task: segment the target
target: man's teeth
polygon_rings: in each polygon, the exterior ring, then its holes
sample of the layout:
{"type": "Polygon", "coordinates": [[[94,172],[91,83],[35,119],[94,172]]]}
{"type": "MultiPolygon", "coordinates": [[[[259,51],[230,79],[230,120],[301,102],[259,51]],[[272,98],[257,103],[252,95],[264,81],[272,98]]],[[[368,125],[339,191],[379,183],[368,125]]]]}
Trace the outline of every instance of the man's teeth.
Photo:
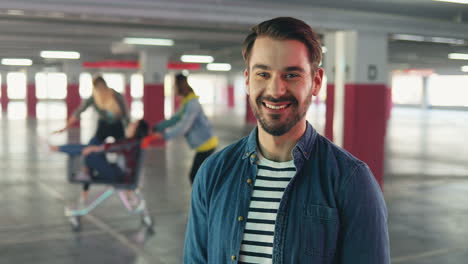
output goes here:
{"type": "Polygon", "coordinates": [[[276,106],[265,103],[266,107],[272,109],[277,110],[286,108],[287,105],[276,106]]]}

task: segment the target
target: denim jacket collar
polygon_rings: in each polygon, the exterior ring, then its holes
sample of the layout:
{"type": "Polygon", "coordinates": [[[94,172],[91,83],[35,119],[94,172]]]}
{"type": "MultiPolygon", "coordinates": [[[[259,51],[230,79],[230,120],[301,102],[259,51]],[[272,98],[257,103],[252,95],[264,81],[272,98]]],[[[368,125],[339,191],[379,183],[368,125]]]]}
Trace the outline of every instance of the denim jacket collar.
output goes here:
{"type": "MultiPolygon", "coordinates": [[[[302,163],[303,159],[309,160],[310,158],[314,143],[317,136],[317,132],[307,120],[306,122],[306,131],[296,144],[292,151],[295,162],[299,161],[302,163]],[[301,153],[300,157],[295,153],[301,153]]],[[[257,159],[257,141],[258,127],[255,127],[250,134],[247,140],[246,148],[242,158],[243,159],[250,157],[253,164],[257,159]]]]}

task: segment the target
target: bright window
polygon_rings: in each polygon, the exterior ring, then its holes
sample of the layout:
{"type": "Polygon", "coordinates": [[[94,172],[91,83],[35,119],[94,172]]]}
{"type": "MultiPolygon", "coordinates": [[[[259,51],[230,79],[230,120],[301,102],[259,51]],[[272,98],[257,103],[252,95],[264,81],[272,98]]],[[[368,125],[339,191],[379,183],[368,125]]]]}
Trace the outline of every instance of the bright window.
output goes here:
{"type": "Polygon", "coordinates": [[[439,106],[468,106],[468,75],[434,75],[429,78],[428,83],[428,100],[430,105],[439,106]]]}
{"type": "Polygon", "coordinates": [[[123,74],[115,73],[105,73],[102,75],[106,82],[108,86],[108,87],[112,88],[118,92],[123,94],[125,91],[125,82],[123,74]]]}
{"type": "Polygon", "coordinates": [[[187,80],[190,85],[199,98],[200,104],[214,104],[215,101],[216,89],[215,89],[218,85],[218,81],[215,75],[196,74],[188,76],[187,80]]]}
{"type": "Polygon", "coordinates": [[[136,99],[138,98],[139,99],[143,97],[143,91],[144,87],[143,76],[142,74],[132,74],[131,77],[130,83],[131,97],[136,99]]]}
{"type": "Polygon", "coordinates": [[[25,73],[19,72],[11,72],[7,74],[7,89],[8,97],[11,99],[20,99],[24,100],[26,96],[26,77],[25,73]]]}
{"type": "Polygon", "coordinates": [[[67,114],[66,104],[63,102],[58,102],[54,101],[52,102],[38,102],[36,108],[37,118],[41,120],[46,120],[44,119],[53,120],[62,120],[66,119],[66,112],[67,114]]]}
{"type": "Polygon", "coordinates": [[[141,100],[136,100],[132,102],[131,108],[131,112],[130,114],[132,119],[136,119],[135,120],[143,118],[143,113],[144,115],[143,108],[143,104],[141,100]]]}
{"type": "Polygon", "coordinates": [[[81,98],[89,98],[92,94],[92,77],[90,73],[81,73],[79,77],[79,93],[81,98]]]}
{"type": "Polygon", "coordinates": [[[423,80],[421,76],[407,75],[394,75],[392,79],[392,98],[394,103],[399,104],[421,104],[422,96],[423,84],[423,80]]]}
{"type": "Polygon", "coordinates": [[[63,73],[39,73],[35,75],[36,89],[36,95],[38,99],[65,99],[67,95],[67,76],[63,73]]]}
{"type": "Polygon", "coordinates": [[[25,119],[27,115],[26,103],[25,102],[21,102],[17,101],[15,102],[9,102],[8,104],[8,108],[7,115],[8,119],[12,120],[16,120],[25,119]]]}

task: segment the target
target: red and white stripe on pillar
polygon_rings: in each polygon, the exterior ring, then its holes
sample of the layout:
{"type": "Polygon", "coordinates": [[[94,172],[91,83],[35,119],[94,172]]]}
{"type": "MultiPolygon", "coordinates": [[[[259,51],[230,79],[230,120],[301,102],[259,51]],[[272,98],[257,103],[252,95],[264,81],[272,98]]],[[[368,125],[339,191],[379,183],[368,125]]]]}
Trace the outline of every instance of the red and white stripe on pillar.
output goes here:
{"type": "Polygon", "coordinates": [[[37,102],[36,89],[36,85],[34,82],[30,82],[27,84],[26,97],[27,117],[33,119],[37,118],[36,117],[36,108],[37,102]]]}
{"type": "Polygon", "coordinates": [[[3,83],[1,85],[1,98],[0,96],[1,108],[4,113],[5,112],[7,111],[8,107],[9,100],[7,88],[6,78],[3,79],[5,79],[3,83]]]}
{"type": "MultiPolygon", "coordinates": [[[[67,88],[66,106],[67,110],[67,118],[69,118],[79,106],[81,103],[81,98],[79,92],[79,84],[77,83],[68,83],[67,88]]],[[[73,127],[79,127],[79,121],[74,124],[73,123],[73,127]]]]}
{"type": "Polygon", "coordinates": [[[332,71],[329,85],[327,86],[326,117],[325,135],[367,164],[382,188],[383,185],[384,167],[384,154],[385,138],[391,103],[390,90],[386,83],[387,45],[387,39],[386,34],[365,32],[337,32],[326,38],[328,54],[332,59],[327,61],[328,71],[332,71]]]}

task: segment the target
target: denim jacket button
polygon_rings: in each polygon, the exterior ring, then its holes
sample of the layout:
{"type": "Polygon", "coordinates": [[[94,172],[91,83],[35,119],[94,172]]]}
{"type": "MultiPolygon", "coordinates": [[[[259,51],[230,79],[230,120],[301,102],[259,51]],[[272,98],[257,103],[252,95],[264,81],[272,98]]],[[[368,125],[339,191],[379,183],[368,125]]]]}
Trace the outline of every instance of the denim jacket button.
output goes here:
{"type": "Polygon", "coordinates": [[[246,182],[249,184],[253,183],[252,182],[252,181],[249,177],[249,180],[248,178],[246,182]]]}
{"type": "Polygon", "coordinates": [[[244,220],[243,216],[239,216],[238,219],[239,223],[240,222],[244,220]]]}
{"type": "Polygon", "coordinates": [[[251,158],[255,158],[256,156],[256,154],[252,154],[251,157],[251,158]]]}
{"type": "Polygon", "coordinates": [[[236,256],[234,255],[231,256],[232,261],[235,261],[236,260],[236,256]]]}

